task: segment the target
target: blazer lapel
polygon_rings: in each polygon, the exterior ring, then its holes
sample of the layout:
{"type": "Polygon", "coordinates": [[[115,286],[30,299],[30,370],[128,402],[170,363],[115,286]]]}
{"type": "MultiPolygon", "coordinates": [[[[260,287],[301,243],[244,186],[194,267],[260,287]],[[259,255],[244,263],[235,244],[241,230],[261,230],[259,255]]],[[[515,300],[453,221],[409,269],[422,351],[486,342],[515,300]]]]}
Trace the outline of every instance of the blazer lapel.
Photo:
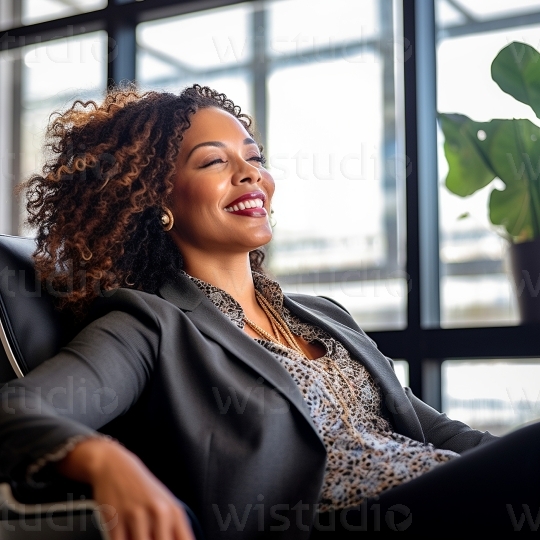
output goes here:
{"type": "Polygon", "coordinates": [[[180,308],[197,327],[200,331],[223,346],[262,377],[267,385],[278,391],[285,397],[287,401],[294,405],[309,423],[320,439],[310,416],[309,410],[298,387],[286,369],[275,359],[273,355],[230,321],[224,314],[220,312],[193,282],[184,276],[178,276],[177,280],[161,287],[159,293],[162,297],[180,308]]]}
{"type": "Polygon", "coordinates": [[[285,295],[285,306],[302,319],[321,327],[342,343],[345,348],[350,352],[352,357],[363,364],[370,373],[377,384],[381,387],[386,407],[393,417],[396,428],[401,433],[424,443],[423,431],[415,411],[396,377],[394,372],[385,356],[374,346],[367,336],[330,318],[321,311],[307,307],[285,295]]]}

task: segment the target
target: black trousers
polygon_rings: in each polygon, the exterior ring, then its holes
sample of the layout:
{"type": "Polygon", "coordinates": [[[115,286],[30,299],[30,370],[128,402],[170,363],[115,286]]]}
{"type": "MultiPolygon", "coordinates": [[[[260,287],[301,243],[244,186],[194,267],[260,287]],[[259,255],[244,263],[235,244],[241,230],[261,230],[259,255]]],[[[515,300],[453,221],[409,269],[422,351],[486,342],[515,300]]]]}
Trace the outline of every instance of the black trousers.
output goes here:
{"type": "Polygon", "coordinates": [[[453,532],[540,532],[540,422],[519,429],[485,446],[467,451],[462,456],[444,464],[417,478],[389,490],[357,507],[317,515],[310,540],[317,540],[323,537],[328,539],[331,533],[357,534],[362,531],[428,532],[438,534],[453,532]]]}

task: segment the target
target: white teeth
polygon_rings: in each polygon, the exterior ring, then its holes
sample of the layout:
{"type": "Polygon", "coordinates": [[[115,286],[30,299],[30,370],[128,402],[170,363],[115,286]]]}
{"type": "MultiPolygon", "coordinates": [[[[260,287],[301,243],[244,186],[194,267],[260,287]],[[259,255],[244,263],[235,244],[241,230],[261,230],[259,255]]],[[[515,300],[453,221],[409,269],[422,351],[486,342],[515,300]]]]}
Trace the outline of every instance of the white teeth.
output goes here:
{"type": "Polygon", "coordinates": [[[264,203],[261,199],[255,198],[257,199],[249,199],[239,203],[237,205],[226,207],[224,211],[230,212],[234,212],[240,210],[248,209],[253,208],[264,208],[264,203]]]}

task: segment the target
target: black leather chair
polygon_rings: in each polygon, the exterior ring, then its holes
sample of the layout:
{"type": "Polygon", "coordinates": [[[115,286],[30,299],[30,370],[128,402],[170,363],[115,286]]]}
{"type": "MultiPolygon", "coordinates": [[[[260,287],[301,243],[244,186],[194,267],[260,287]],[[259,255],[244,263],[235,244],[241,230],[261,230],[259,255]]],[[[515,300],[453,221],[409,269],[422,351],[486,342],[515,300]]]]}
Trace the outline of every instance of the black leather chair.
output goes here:
{"type": "MultiPolygon", "coordinates": [[[[30,238],[0,235],[0,358],[0,386],[11,379],[22,377],[39,364],[56,353],[72,334],[74,329],[69,319],[54,309],[53,295],[42,290],[35,273],[32,258],[36,243],[30,238]]],[[[96,540],[109,538],[106,528],[101,526],[99,513],[95,503],[81,485],[67,483],[54,490],[42,491],[12,484],[0,477],[0,539],[18,540],[35,539],[52,540],[75,539],[96,540]]]]}
{"type": "MultiPolygon", "coordinates": [[[[28,372],[53,355],[77,332],[71,319],[54,308],[54,290],[43,290],[35,273],[32,257],[35,247],[35,239],[0,234],[0,387],[8,381],[25,376],[28,372]]],[[[67,481],[45,492],[25,485],[15,485],[0,477],[0,540],[109,540],[107,524],[102,524],[95,500],[91,499],[89,487],[79,483],[67,481]]],[[[198,540],[203,540],[199,523],[190,509],[186,507],[198,540]]]]}

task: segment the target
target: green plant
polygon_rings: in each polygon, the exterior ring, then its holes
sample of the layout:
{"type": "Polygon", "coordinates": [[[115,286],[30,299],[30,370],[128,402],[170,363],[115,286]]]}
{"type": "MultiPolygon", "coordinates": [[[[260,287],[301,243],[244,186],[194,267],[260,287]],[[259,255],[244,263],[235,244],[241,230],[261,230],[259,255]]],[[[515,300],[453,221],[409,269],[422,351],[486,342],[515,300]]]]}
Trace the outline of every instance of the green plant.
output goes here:
{"type": "MultiPolygon", "coordinates": [[[[439,113],[438,118],[444,137],[444,151],[449,167],[445,182],[447,188],[458,196],[466,197],[490,184],[498,177],[504,184],[504,190],[493,187],[489,200],[489,217],[492,224],[499,226],[502,233],[511,242],[515,243],[540,238],[540,127],[525,119],[494,119],[488,122],[476,122],[464,115],[439,113]]],[[[540,53],[526,43],[514,42],[500,50],[491,65],[491,77],[503,91],[531,107],[536,115],[540,119],[540,53]]]]}

